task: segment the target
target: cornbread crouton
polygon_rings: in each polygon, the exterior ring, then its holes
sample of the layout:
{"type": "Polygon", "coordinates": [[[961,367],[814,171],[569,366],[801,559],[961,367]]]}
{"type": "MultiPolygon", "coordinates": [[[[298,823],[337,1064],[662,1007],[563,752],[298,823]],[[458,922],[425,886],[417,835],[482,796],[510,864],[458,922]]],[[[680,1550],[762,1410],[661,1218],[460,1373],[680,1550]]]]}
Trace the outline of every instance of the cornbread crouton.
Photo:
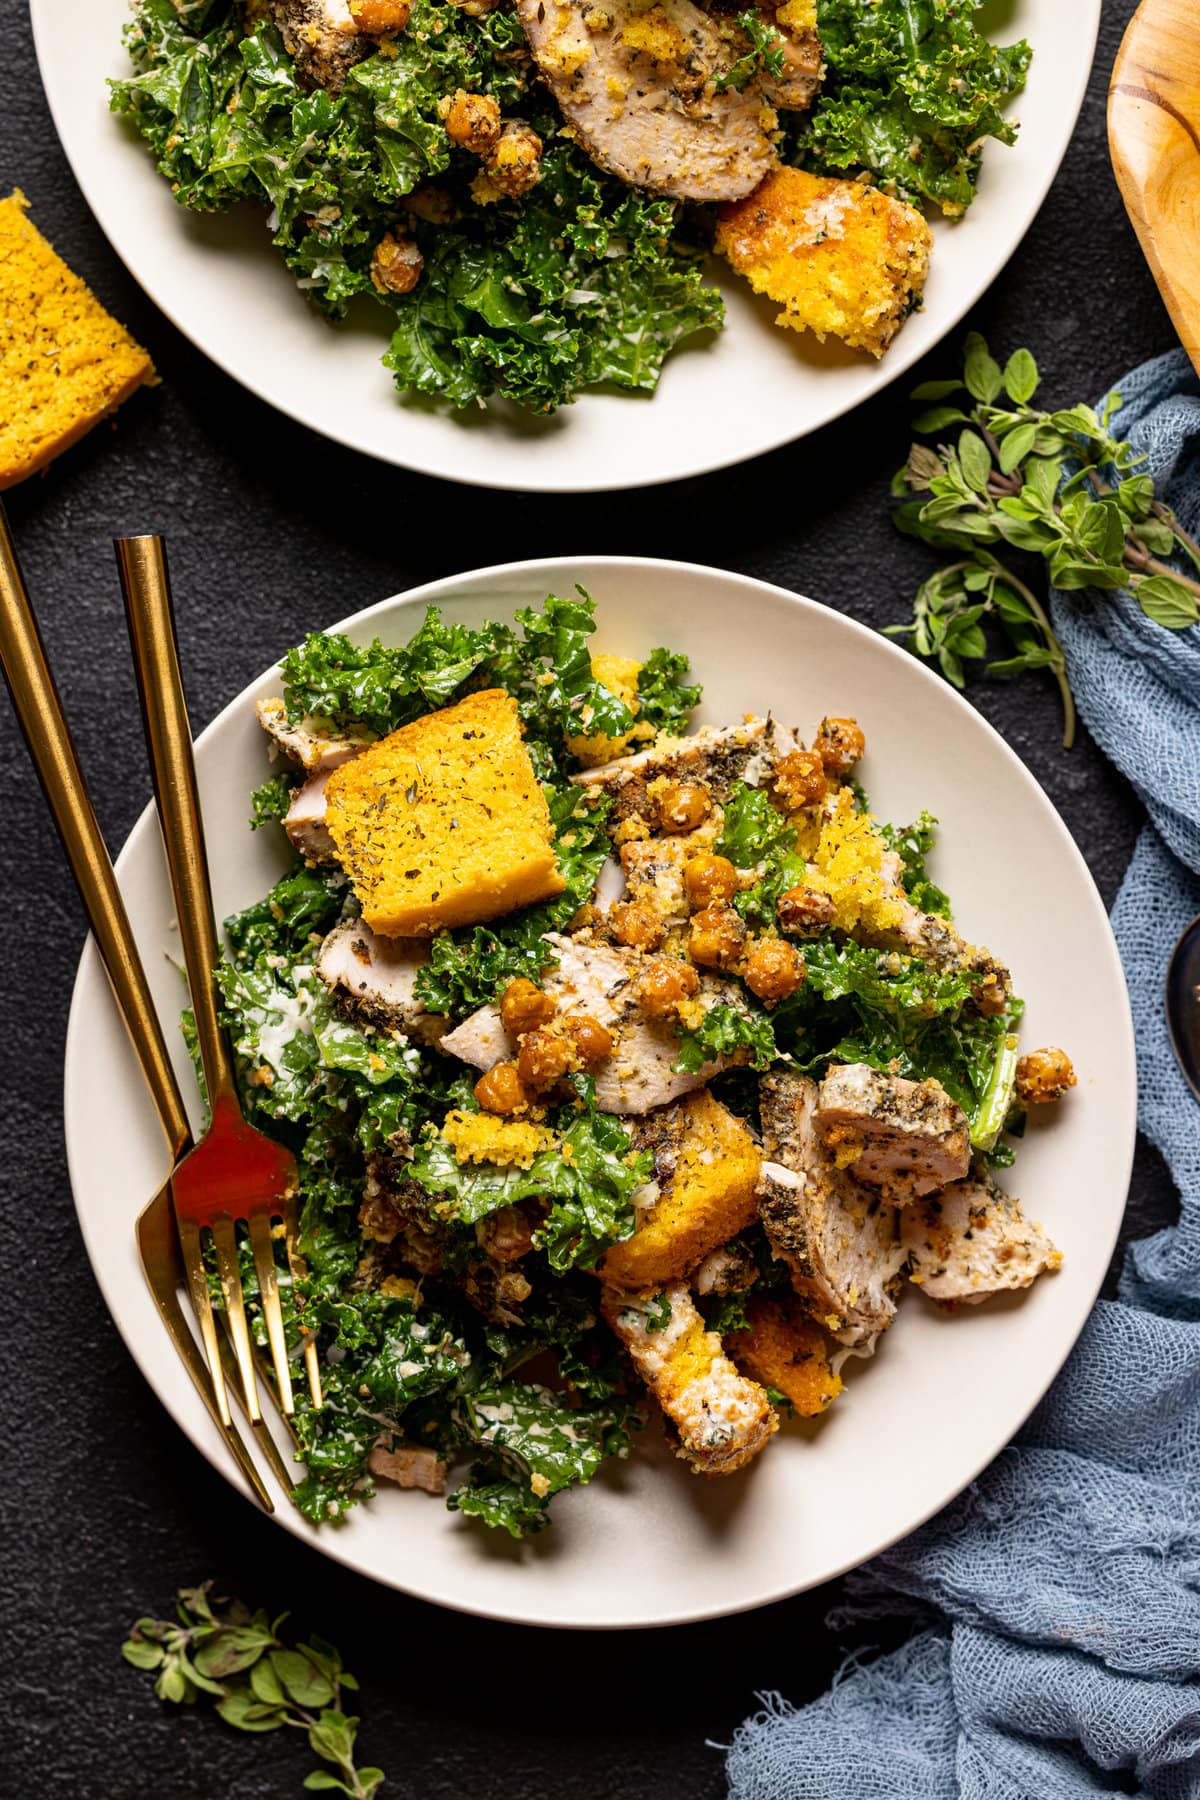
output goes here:
{"type": "Polygon", "coordinates": [[[720,208],[715,247],[758,293],[764,294],[784,307],[775,323],[796,330],[812,330],[820,340],[831,334],[880,358],[923,292],[933,237],[922,215],[907,204],[853,181],[823,178],[792,167],[772,169],[751,195],[720,208]]]}
{"type": "Polygon", "coordinates": [[[842,1379],[830,1368],[826,1339],[819,1327],[804,1315],[797,1302],[763,1297],[752,1299],[746,1309],[751,1329],[725,1335],[725,1348],[740,1369],[764,1385],[783,1394],[800,1416],[809,1417],[822,1413],[843,1390],[842,1379]]]}
{"type": "Polygon", "coordinates": [[[1056,1272],[1063,1262],[1062,1254],[1038,1226],[1025,1218],[1019,1200],[1005,1193],[985,1170],[943,1189],[939,1194],[906,1209],[900,1216],[902,1242],[911,1259],[910,1278],[930,1299],[944,1303],[975,1304],[996,1293],[1027,1288],[1042,1272],[1056,1272]]]}
{"type": "Polygon", "coordinates": [[[606,1321],[628,1351],[635,1368],[658,1403],[676,1440],[676,1451],[699,1475],[728,1475],[742,1468],[758,1454],[778,1427],[778,1418],[761,1386],[741,1375],[724,1351],[718,1334],[708,1331],[685,1285],[679,1283],[634,1295],[607,1287],[600,1308],[606,1321]]]}
{"type": "MultiPolygon", "coordinates": [[[[599,765],[624,755],[638,742],[653,738],[656,730],[647,722],[641,722],[621,737],[613,738],[601,733],[573,735],[566,739],[566,748],[586,767],[599,765]]],[[[624,703],[636,717],[639,711],[638,680],[642,665],[635,659],[599,652],[589,659],[594,679],[624,703]]]]}
{"type": "Polygon", "coordinates": [[[326,823],[339,859],[350,877],[369,927],[387,936],[425,937],[445,928],[485,921],[563,892],[565,881],[556,858],[548,808],[522,741],[517,705],[506,692],[497,689],[481,692],[402,727],[333,772],[326,786],[326,823]]]}
{"type": "Polygon", "coordinates": [[[28,203],[19,189],[0,203],[0,490],[9,487],[45,467],[142,386],[157,381],[150,357],[104,309],[83,281],[69,270],[26,216],[28,203]]]}
{"type": "Polygon", "coordinates": [[[633,1148],[653,1151],[658,1195],[651,1208],[641,1216],[635,1235],[609,1249],[599,1267],[604,1279],[615,1286],[636,1289],[685,1277],[711,1252],[746,1228],[755,1217],[760,1156],[746,1125],[703,1089],[648,1117],[634,1132],[633,1148]]]}

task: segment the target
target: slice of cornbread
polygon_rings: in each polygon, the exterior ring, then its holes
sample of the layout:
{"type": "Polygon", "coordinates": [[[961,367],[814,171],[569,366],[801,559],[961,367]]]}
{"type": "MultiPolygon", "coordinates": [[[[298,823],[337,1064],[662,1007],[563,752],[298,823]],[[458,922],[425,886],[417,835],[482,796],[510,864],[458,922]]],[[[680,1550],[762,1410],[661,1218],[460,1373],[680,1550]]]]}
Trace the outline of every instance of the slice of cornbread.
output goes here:
{"type": "Polygon", "coordinates": [[[822,178],[800,169],[778,166],[747,197],[719,208],[715,247],[756,291],[784,306],[775,323],[796,330],[812,330],[820,340],[830,333],[880,358],[923,292],[933,238],[925,219],[913,207],[855,181],[822,178]]]}
{"type": "Polygon", "coordinates": [[[553,849],[553,833],[547,805],[522,740],[517,703],[501,689],[483,691],[401,728],[334,771],[326,785],[326,822],[339,859],[351,878],[367,924],[375,931],[397,937],[428,936],[442,929],[490,920],[513,909],[558,895],[566,885],[553,849]]]}
{"type": "Polygon", "coordinates": [[[842,1379],[830,1367],[827,1341],[818,1323],[805,1316],[797,1300],[757,1297],[747,1303],[748,1330],[725,1335],[724,1347],[739,1369],[767,1387],[783,1393],[801,1417],[815,1416],[825,1410],[842,1391],[842,1379]]]}
{"type": "Polygon", "coordinates": [[[608,1251],[599,1266],[603,1278],[614,1286],[636,1289],[687,1276],[711,1251],[742,1232],[756,1216],[756,1189],[762,1159],[746,1125],[705,1090],[699,1090],[647,1117],[635,1136],[634,1148],[652,1150],[660,1193],[651,1211],[642,1216],[637,1232],[608,1251]]]}
{"type": "Polygon", "coordinates": [[[81,279],[70,271],[26,216],[27,202],[20,190],[0,202],[0,490],[43,468],[125,400],[138,386],[157,380],[150,357],[104,309],[81,279]]]}

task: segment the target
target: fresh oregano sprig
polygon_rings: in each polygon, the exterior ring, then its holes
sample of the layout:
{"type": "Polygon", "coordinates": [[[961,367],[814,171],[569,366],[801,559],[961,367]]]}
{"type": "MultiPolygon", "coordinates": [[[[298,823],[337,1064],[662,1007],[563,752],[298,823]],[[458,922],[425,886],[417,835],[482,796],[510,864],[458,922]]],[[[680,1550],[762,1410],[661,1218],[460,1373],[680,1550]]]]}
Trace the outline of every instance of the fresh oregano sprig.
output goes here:
{"type": "Polygon", "coordinates": [[[343,1691],[357,1690],[358,1682],[342,1665],[338,1650],[318,1637],[290,1646],[279,1637],[287,1613],[269,1622],[265,1612],[252,1613],[237,1600],[214,1600],[211,1582],[179,1591],[176,1620],[138,1619],[122,1649],[123,1658],[137,1669],[156,1672],[155,1692],[165,1702],[194,1704],[202,1694],[211,1697],[222,1720],[239,1730],[261,1734],[287,1726],[306,1731],[310,1749],[337,1772],[316,1768],[303,1782],[306,1790],[339,1791],[355,1800],[370,1800],[385,1779],[379,1767],[356,1768],[354,1758],[358,1718],[342,1711],[343,1691]]]}
{"type": "Polygon", "coordinates": [[[1062,590],[1130,588],[1147,616],[1166,629],[1184,629],[1200,620],[1200,580],[1164,560],[1181,557],[1200,572],[1200,547],[1156,494],[1143,457],[1109,430],[1121,396],[1112,392],[1099,415],[1085,403],[1048,413],[1031,405],[1040,383],[1036,361],[1028,349],[1017,349],[1002,369],[981,336],[967,337],[962,378],[922,384],[912,398],[932,404],[914,420],[915,431],[930,436],[961,425],[956,441],[914,446],[892,489],[903,501],[894,515],[901,529],[936,546],[961,551],[960,559],[937,571],[917,591],[913,620],[887,628],[890,635],[907,637],[917,654],[937,659],[946,677],[961,689],[965,663],[988,657],[984,621],[997,621],[1012,646],[1011,655],[987,662],[987,672],[1007,676],[1025,669],[1048,668],[1059,684],[1065,714],[1064,745],[1074,740],[1075,714],[1063,651],[1040,599],[988,546],[999,545],[1042,556],[1052,584],[1062,590]]]}

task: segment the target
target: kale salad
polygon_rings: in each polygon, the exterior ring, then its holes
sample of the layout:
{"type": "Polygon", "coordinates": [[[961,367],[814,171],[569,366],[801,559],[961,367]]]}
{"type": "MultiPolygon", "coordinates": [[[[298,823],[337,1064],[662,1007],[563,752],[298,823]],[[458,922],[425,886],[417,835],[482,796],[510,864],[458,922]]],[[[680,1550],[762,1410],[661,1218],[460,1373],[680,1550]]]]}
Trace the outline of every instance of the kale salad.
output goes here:
{"type": "MultiPolygon", "coordinates": [[[[319,1410],[297,1382],[298,1504],[313,1521],[336,1521],[381,1483],[447,1494],[450,1509],[519,1537],[545,1526],[549,1501],[629,1451],[653,1411],[677,1454],[702,1476],[734,1474],[760,1452],[786,1416],[818,1414],[840,1394],[844,1358],[867,1355],[894,1318],[903,1284],[950,1308],[1031,1283],[1059,1254],[996,1181],[1029,1106],[1056,1103],[1076,1079],[1061,1050],[1017,1055],[1021,1008],[1002,963],[961,936],[926,864],[936,824],[880,825],[857,776],[865,735],[854,719],[824,718],[810,743],[777,720],[743,716],[735,726],[689,727],[702,692],[682,651],[659,647],[642,660],[593,652],[594,607],[583,591],[475,629],[431,609],[407,645],[315,634],[283,658],[281,694],[258,704],[274,767],[252,794],[251,826],[290,839],[291,863],[262,899],[228,919],[218,985],[248,1118],[295,1149],[302,1187],[298,1258],[285,1295],[293,1350],[315,1333],[324,1391],[319,1410]]],[[[248,1252],[243,1277],[254,1315],[256,1284],[248,1252]]]]}
{"type": "Polygon", "coordinates": [[[719,219],[718,248],[755,288],[782,301],[781,324],[833,334],[878,356],[920,298],[929,246],[925,209],[958,217],[974,200],[985,138],[1012,143],[1016,129],[1002,109],[1025,84],[1029,44],[994,45],[976,23],[981,0],[786,0],[743,8],[725,0],[461,0],[135,0],[125,37],[133,72],[111,85],[111,103],[145,140],[179,204],[204,213],[248,202],[264,209],[272,241],[302,291],[334,321],[360,296],[387,310],[392,337],[384,358],[398,388],[461,408],[496,396],[547,413],[597,385],[652,391],[672,350],[723,325],[723,300],[703,267],[719,219]]]}

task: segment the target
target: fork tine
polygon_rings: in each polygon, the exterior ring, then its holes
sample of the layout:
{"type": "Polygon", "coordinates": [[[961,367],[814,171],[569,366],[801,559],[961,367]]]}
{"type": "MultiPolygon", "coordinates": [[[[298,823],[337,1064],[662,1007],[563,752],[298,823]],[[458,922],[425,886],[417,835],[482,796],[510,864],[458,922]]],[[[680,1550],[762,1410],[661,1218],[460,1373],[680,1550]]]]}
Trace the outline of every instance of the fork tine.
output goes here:
{"type": "Polygon", "coordinates": [[[187,1323],[176,1290],[186,1283],[186,1274],[173,1237],[174,1229],[165,1194],[142,1213],[137,1223],[137,1238],[146,1279],[160,1316],[183,1363],[212,1420],[218,1428],[259,1504],[269,1514],[276,1510],[270,1494],[235,1423],[226,1426],[221,1422],[210,1372],[187,1323]]]}
{"type": "MultiPolygon", "coordinates": [[[[298,1479],[294,1472],[290,1471],[265,1419],[251,1423],[251,1431],[279,1484],[290,1497],[298,1479]]],[[[220,1354],[227,1382],[239,1404],[244,1409],[244,1404],[229,1323],[222,1311],[218,1316],[220,1331],[220,1354]]],[[[266,1381],[271,1366],[255,1347],[255,1362],[266,1381]]],[[[292,1440],[298,1446],[290,1420],[280,1414],[292,1440]]]]}
{"type": "Polygon", "coordinates": [[[219,1353],[216,1329],[201,1248],[199,1229],[192,1221],[177,1217],[177,1225],[193,1310],[199,1324],[222,1427],[232,1428],[232,1418],[219,1353]]]}
{"type": "Polygon", "coordinates": [[[278,1391],[277,1398],[283,1412],[288,1415],[294,1413],[294,1403],[270,1222],[265,1212],[251,1213],[248,1223],[278,1391]]]}
{"type": "MultiPolygon", "coordinates": [[[[306,1330],[303,1343],[303,1355],[312,1404],[318,1410],[324,1405],[316,1336],[306,1330]]],[[[294,1285],[298,1281],[301,1270],[300,1261],[296,1247],[296,1202],[294,1196],[290,1196],[283,1201],[282,1213],[285,1229],[285,1245],[288,1262],[294,1285]]]]}
{"type": "Polygon", "coordinates": [[[254,1371],[252,1346],[246,1317],[236,1243],[236,1232],[233,1220],[226,1215],[213,1221],[211,1228],[218,1269],[245,1402],[245,1411],[253,1425],[262,1420],[254,1371]]]}

